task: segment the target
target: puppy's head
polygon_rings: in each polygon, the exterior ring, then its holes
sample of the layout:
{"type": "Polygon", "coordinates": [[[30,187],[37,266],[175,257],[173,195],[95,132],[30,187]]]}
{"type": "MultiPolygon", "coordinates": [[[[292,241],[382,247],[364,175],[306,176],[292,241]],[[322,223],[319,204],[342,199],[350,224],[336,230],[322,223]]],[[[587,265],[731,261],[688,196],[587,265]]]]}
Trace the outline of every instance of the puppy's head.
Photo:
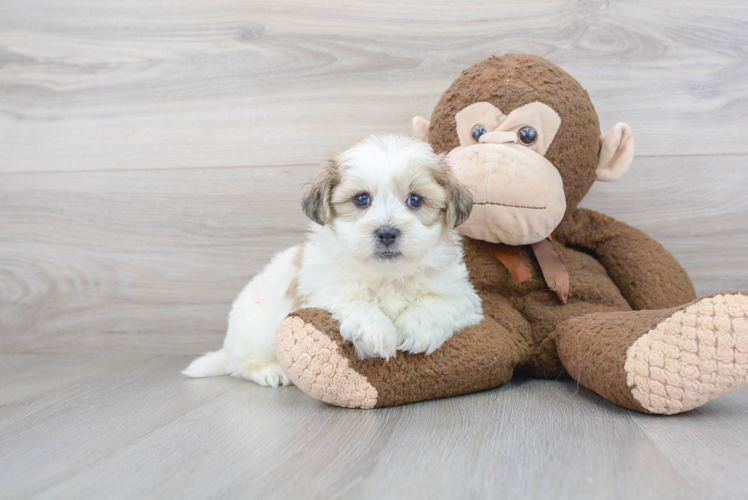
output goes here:
{"type": "Polygon", "coordinates": [[[338,156],[330,158],[304,197],[302,205],[307,216],[318,224],[331,227],[343,251],[363,262],[373,261],[386,265],[405,265],[417,261],[438,245],[447,232],[467,220],[472,208],[472,198],[467,189],[456,180],[443,156],[435,155],[430,145],[404,136],[370,136],[338,156]]]}

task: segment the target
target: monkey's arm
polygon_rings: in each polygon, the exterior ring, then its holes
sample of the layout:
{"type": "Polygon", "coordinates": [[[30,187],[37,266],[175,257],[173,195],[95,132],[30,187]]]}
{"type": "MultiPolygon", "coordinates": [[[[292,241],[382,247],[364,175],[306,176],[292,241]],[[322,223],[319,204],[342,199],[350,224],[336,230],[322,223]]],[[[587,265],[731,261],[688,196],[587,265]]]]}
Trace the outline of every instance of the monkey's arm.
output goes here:
{"type": "Polygon", "coordinates": [[[567,221],[554,232],[554,236],[562,243],[588,250],[603,264],[609,274],[633,309],[637,310],[670,308],[687,303],[696,299],[696,294],[692,283],[686,272],[669,252],[660,244],[643,232],[603,214],[588,209],[577,209],[567,221]]]}

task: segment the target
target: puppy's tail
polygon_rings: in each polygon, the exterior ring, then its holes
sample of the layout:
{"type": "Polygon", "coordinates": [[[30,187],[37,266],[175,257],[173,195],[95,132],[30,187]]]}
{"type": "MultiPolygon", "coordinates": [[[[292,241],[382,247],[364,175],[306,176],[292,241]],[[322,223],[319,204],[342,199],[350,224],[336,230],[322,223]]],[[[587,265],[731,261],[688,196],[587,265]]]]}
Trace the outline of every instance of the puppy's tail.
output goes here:
{"type": "Polygon", "coordinates": [[[217,351],[208,353],[196,359],[185,369],[181,373],[189,377],[198,378],[226,375],[229,359],[227,352],[223,349],[217,351]]]}

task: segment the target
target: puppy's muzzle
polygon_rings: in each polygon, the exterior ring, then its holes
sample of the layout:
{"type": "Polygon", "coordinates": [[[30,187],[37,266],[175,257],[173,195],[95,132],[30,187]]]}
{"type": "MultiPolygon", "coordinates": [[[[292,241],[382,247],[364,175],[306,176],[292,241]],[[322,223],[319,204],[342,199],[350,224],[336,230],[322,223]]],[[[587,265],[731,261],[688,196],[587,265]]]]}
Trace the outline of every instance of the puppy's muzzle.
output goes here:
{"type": "Polygon", "coordinates": [[[389,247],[396,243],[397,240],[400,235],[400,230],[394,227],[390,226],[383,226],[376,230],[375,233],[380,243],[386,247],[389,247]]]}

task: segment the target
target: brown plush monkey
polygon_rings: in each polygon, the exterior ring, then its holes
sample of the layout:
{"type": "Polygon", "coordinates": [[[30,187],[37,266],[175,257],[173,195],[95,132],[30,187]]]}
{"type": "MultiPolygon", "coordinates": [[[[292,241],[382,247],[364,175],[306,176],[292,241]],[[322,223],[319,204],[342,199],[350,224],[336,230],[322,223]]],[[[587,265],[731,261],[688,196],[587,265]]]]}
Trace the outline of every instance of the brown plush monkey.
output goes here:
{"type": "Polygon", "coordinates": [[[341,337],[333,318],[323,310],[307,309],[292,313],[278,329],[276,352],[284,370],[297,386],[312,396],[335,405],[364,408],[388,406],[494,388],[508,381],[514,373],[553,378],[567,374],[613,403],[646,413],[671,414],[692,409],[748,383],[748,294],[727,292],[697,300],[690,278],[667,250],[642,232],[602,214],[576,207],[595,180],[616,180],[624,174],[633,156],[633,139],[627,124],[618,124],[600,138],[598,118],[586,92],[569,74],[542,58],[525,54],[489,58],[464,71],[443,95],[430,120],[414,118],[414,133],[431,143],[436,152],[448,154],[456,175],[471,189],[475,203],[472,215],[461,227],[470,279],[483,298],[484,322],[457,334],[430,356],[400,353],[393,359],[359,360],[341,337]]]}

